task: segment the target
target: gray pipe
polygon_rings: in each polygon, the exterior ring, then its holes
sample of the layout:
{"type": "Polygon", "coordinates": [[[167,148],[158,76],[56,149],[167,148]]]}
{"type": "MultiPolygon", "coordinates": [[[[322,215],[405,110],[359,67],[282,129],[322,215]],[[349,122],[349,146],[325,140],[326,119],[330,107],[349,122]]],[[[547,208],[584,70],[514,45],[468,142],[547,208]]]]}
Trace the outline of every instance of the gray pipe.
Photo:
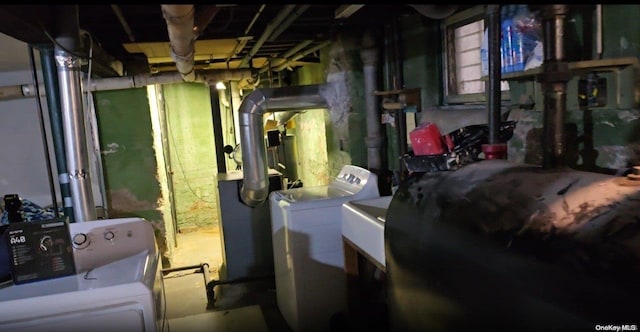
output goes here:
{"type": "MultiPolygon", "coordinates": [[[[182,75],[178,72],[168,72],[157,74],[140,74],[131,76],[119,77],[93,78],[84,82],[86,86],[90,85],[90,91],[105,91],[143,87],[154,84],[167,84],[183,82],[182,75]]],[[[213,85],[220,81],[239,81],[253,79],[253,74],[250,69],[215,69],[211,70],[200,70],[195,72],[196,77],[194,81],[209,85],[213,85]]],[[[0,87],[0,101],[13,99],[30,98],[36,96],[36,89],[33,83],[26,84],[0,87]]],[[[45,97],[44,90],[45,86],[40,86],[40,95],[45,97]]]]}
{"type": "Polygon", "coordinates": [[[290,64],[304,57],[305,56],[315,52],[331,44],[331,41],[326,41],[306,50],[300,52],[288,59],[283,63],[279,65],[275,68],[273,70],[277,71],[281,71],[288,67],[290,64]]]}
{"type": "Polygon", "coordinates": [[[178,70],[185,81],[195,81],[194,67],[195,63],[194,56],[194,49],[195,35],[193,31],[194,23],[194,5],[161,5],[163,16],[166,21],[171,49],[171,55],[175,62],[178,70]]]}
{"type": "Polygon", "coordinates": [[[239,108],[240,117],[239,121],[242,156],[243,182],[240,195],[243,202],[250,207],[258,206],[268,198],[268,170],[264,140],[263,114],[268,111],[273,112],[315,109],[328,107],[325,95],[326,85],[308,85],[302,86],[262,89],[255,90],[244,98],[239,108]]]}
{"type": "Polygon", "coordinates": [[[275,28],[279,26],[283,20],[285,20],[287,16],[294,9],[296,5],[286,5],[278,14],[273,20],[269,22],[262,34],[249,52],[242,60],[239,67],[245,67],[262,46],[267,39],[271,35],[275,28]]]}
{"type": "MultiPolygon", "coordinates": [[[[148,85],[157,84],[165,84],[178,83],[183,81],[182,75],[178,72],[168,72],[170,73],[152,74],[142,74],[125,77],[101,78],[91,80],[91,91],[101,91],[122,89],[143,87],[148,85]]],[[[220,81],[237,81],[254,78],[250,69],[230,69],[228,70],[207,70],[195,71],[195,77],[194,82],[199,82],[212,85],[220,81]]]]}
{"type": "Polygon", "coordinates": [[[90,177],[85,126],[84,122],[80,72],[82,67],[78,58],[70,54],[66,50],[76,50],[79,42],[78,15],[77,5],[72,6],[59,6],[60,10],[58,23],[61,33],[56,39],[56,44],[54,53],[57,66],[62,112],[67,168],[72,196],[74,214],[76,222],[82,222],[96,219],[96,213],[90,177]]]}
{"type": "Polygon", "coordinates": [[[378,88],[378,50],[375,46],[375,42],[371,34],[367,32],[363,39],[363,49],[359,52],[363,63],[365,103],[366,111],[366,125],[367,135],[365,142],[367,149],[368,169],[381,170],[381,159],[380,148],[382,144],[380,116],[377,102],[374,93],[378,88]]]}
{"type": "Polygon", "coordinates": [[[545,55],[542,74],[538,75],[538,79],[542,84],[544,96],[542,149],[543,155],[543,168],[559,168],[565,166],[564,122],[566,109],[566,103],[567,83],[572,76],[568,69],[568,64],[565,60],[564,43],[564,24],[568,10],[567,5],[548,5],[543,12],[543,24],[545,55]]]}
{"type": "Polygon", "coordinates": [[[310,5],[299,5],[295,10],[293,14],[292,14],[277,27],[268,38],[268,41],[271,42],[275,41],[293,22],[309,8],[312,6],[310,5]]]}
{"type": "Polygon", "coordinates": [[[64,216],[67,217],[69,222],[75,222],[72,197],[67,170],[64,135],[62,124],[62,118],[59,93],[59,87],[53,47],[47,46],[39,48],[43,79],[46,90],[47,103],[49,112],[49,117],[55,155],[56,166],[58,174],[59,187],[62,196],[64,216]]]}
{"type": "Polygon", "coordinates": [[[500,87],[501,75],[500,40],[501,36],[500,5],[487,5],[487,15],[486,20],[488,28],[488,69],[489,75],[486,87],[488,118],[488,127],[489,131],[488,140],[488,144],[500,144],[499,135],[499,130],[501,122],[501,91],[500,87]]]}

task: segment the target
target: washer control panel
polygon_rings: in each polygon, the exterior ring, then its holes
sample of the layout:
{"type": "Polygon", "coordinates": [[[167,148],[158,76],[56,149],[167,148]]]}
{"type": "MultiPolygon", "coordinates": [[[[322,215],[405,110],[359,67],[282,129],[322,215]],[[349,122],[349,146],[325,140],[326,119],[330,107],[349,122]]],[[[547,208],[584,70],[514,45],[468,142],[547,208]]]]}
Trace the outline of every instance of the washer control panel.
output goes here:
{"type": "Polygon", "coordinates": [[[153,228],[149,222],[140,218],[124,218],[120,219],[109,219],[70,224],[70,232],[77,272],[83,272],[144,251],[153,252],[157,251],[153,228]]]}

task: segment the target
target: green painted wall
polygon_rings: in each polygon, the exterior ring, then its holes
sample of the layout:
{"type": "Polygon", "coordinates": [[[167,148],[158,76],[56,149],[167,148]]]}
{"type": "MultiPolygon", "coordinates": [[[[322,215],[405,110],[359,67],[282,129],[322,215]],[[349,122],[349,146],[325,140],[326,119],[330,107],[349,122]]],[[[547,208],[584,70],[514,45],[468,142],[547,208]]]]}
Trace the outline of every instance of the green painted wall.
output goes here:
{"type": "MultiPolygon", "coordinates": [[[[327,97],[329,108],[324,113],[324,117],[326,140],[326,150],[328,167],[323,179],[318,179],[321,184],[325,184],[337,175],[344,165],[350,164],[367,168],[367,152],[364,142],[366,131],[364,88],[362,64],[360,57],[360,34],[341,35],[328,47],[321,51],[321,63],[317,65],[306,66],[297,70],[293,80],[294,84],[315,84],[328,83],[327,97]]],[[[304,121],[311,115],[307,112],[297,120],[298,129],[310,130],[304,121]]],[[[312,152],[314,143],[301,141],[299,145],[300,150],[307,146],[312,152]]],[[[316,120],[315,126],[319,125],[319,119],[316,120]]]]}
{"type": "Polygon", "coordinates": [[[179,231],[186,231],[205,226],[217,226],[218,220],[217,171],[209,89],[206,85],[198,83],[178,83],[163,85],[164,106],[167,119],[167,139],[169,143],[170,166],[172,171],[172,175],[177,222],[179,231]]]}
{"type": "Polygon", "coordinates": [[[142,217],[150,221],[156,230],[156,237],[160,249],[163,253],[167,252],[164,224],[162,214],[158,208],[160,197],[160,185],[156,176],[157,170],[147,95],[145,88],[96,92],[95,97],[105,180],[109,206],[109,217],[113,218],[128,217],[142,217]]]}
{"type": "MultiPolygon", "coordinates": [[[[578,168],[594,171],[614,171],[640,162],[640,112],[638,108],[640,96],[638,72],[628,68],[619,72],[601,73],[608,81],[609,96],[606,106],[591,110],[591,116],[578,108],[577,100],[578,77],[568,82],[567,108],[566,121],[570,135],[567,148],[578,168]],[[589,164],[589,153],[585,149],[584,138],[585,128],[593,128],[593,145],[597,155],[594,165],[589,164]]],[[[444,133],[469,124],[486,123],[486,110],[483,106],[466,109],[436,106],[438,98],[435,91],[440,91],[441,80],[435,72],[443,72],[438,58],[441,51],[441,44],[437,31],[439,22],[407,15],[402,22],[405,86],[423,88],[422,99],[423,111],[417,122],[434,121],[444,133]]],[[[522,110],[515,106],[508,119],[519,121],[514,136],[509,142],[508,158],[517,162],[541,163],[540,136],[542,124],[542,97],[540,84],[511,82],[511,98],[513,104],[530,95],[537,103],[535,110],[522,110]]],[[[603,58],[640,56],[640,22],[636,18],[640,13],[640,5],[603,5],[604,39],[603,58]]],[[[580,49],[584,47],[583,29],[581,17],[573,15],[570,21],[568,34],[576,37],[571,40],[571,49],[580,49]]],[[[572,54],[572,59],[590,58],[590,54],[572,54]]]]}
{"type": "MultiPolygon", "coordinates": [[[[287,134],[294,134],[298,152],[298,158],[297,163],[298,171],[298,175],[304,186],[318,186],[328,184],[331,176],[329,171],[328,150],[332,143],[331,136],[332,138],[329,114],[326,109],[314,109],[303,112],[292,119],[293,123],[293,128],[287,130],[287,134]]],[[[326,67],[322,64],[311,64],[297,71],[292,80],[294,85],[324,84],[326,67]]]]}

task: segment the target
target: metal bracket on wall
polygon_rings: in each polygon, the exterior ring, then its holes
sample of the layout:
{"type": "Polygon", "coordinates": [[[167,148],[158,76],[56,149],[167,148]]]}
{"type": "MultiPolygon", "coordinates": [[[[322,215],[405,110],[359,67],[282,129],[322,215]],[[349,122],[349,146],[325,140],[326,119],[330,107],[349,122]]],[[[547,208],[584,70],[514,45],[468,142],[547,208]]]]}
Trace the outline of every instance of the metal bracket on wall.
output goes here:
{"type": "Polygon", "coordinates": [[[379,96],[383,96],[382,107],[385,110],[403,110],[406,112],[421,112],[421,88],[412,88],[410,89],[382,91],[374,91],[374,95],[379,96]]]}

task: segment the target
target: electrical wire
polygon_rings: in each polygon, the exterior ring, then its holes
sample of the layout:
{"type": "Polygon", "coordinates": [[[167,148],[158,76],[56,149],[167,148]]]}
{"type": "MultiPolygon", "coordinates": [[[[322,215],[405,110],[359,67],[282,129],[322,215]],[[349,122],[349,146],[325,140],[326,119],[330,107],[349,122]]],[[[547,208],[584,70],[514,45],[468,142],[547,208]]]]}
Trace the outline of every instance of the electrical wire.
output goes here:
{"type": "Polygon", "coordinates": [[[102,166],[101,153],[99,143],[98,128],[96,127],[97,119],[95,113],[95,108],[90,107],[94,104],[93,95],[91,91],[91,83],[93,63],[93,49],[94,41],[92,36],[87,30],[81,30],[81,34],[88,36],[89,40],[89,55],[86,85],[85,89],[86,95],[85,118],[89,126],[89,129],[95,161],[95,167],[99,173],[98,180],[100,188],[104,218],[109,218],[106,197],[107,197],[106,190],[106,186],[103,175],[104,171],[102,166]]]}
{"type": "MultiPolygon", "coordinates": [[[[175,156],[177,160],[180,171],[189,190],[198,200],[208,204],[214,204],[214,206],[210,206],[211,208],[216,209],[215,202],[206,200],[197,194],[193,188],[192,188],[190,183],[187,177],[180,157],[177,150],[174,135],[172,129],[171,131],[170,119],[171,118],[167,117],[167,130],[169,134],[171,140],[171,144],[173,147],[172,151],[175,151],[175,156]]],[[[167,107],[165,104],[165,108],[167,107]]]]}

